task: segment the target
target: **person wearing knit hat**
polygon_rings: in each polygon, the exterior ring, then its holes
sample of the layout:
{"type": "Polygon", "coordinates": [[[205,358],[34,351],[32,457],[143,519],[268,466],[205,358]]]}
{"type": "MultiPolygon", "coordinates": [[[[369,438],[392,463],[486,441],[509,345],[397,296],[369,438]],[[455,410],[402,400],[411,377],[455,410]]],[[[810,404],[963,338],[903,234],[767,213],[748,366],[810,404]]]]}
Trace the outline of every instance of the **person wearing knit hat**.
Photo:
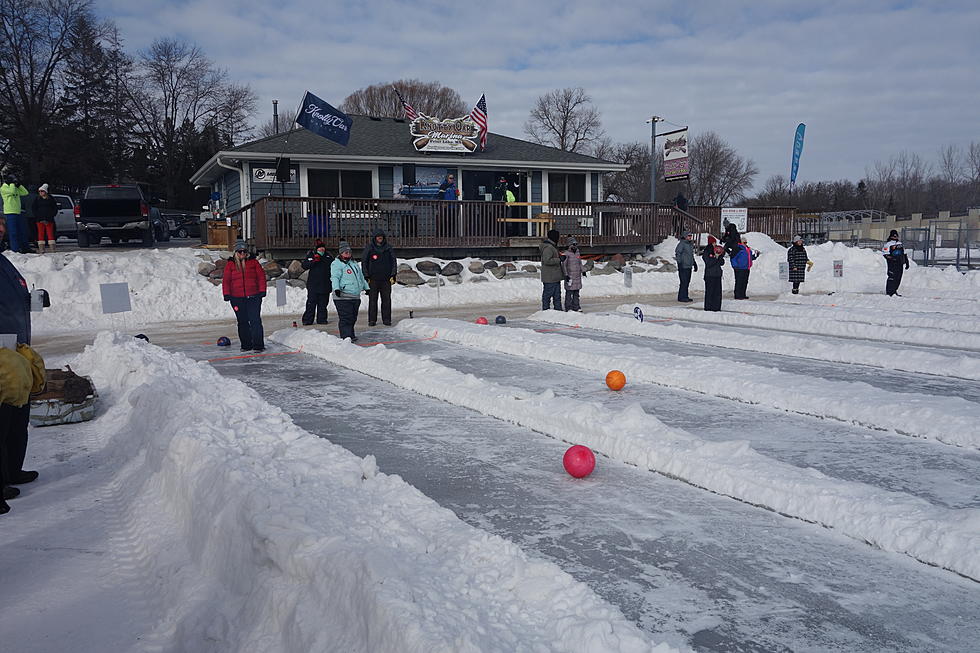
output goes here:
{"type": "Polygon", "coordinates": [[[553,305],[554,310],[562,311],[561,284],[564,277],[562,270],[560,256],[558,250],[558,243],[560,235],[558,230],[552,229],[547,232],[547,237],[539,246],[541,260],[540,277],[543,285],[542,298],[542,310],[547,310],[553,305]]]}
{"type": "Polygon", "coordinates": [[[805,276],[807,271],[812,268],[813,263],[809,260],[808,255],[803,244],[803,237],[797,234],[793,239],[793,243],[787,251],[787,259],[789,270],[789,280],[792,284],[792,294],[799,294],[799,288],[800,284],[805,282],[805,276]]]}
{"type": "Polygon", "coordinates": [[[264,331],[261,319],[262,300],[266,295],[267,287],[265,271],[254,257],[249,256],[245,242],[240,240],[235,243],[233,254],[226,264],[222,278],[223,299],[230,302],[235,313],[242,351],[264,351],[264,331]]]}
{"type": "Polygon", "coordinates": [[[687,303],[694,302],[689,296],[689,285],[692,275],[692,269],[695,273],[698,269],[695,257],[695,253],[693,239],[693,234],[689,231],[685,231],[682,236],[675,249],[675,259],[679,277],[679,286],[677,298],[678,302],[687,303]]]}
{"type": "Polygon", "coordinates": [[[885,259],[887,267],[886,292],[887,296],[900,296],[898,290],[901,283],[904,271],[909,269],[909,260],[899,236],[897,230],[891,230],[888,241],[882,247],[881,252],[885,259]]]}
{"type": "Polygon", "coordinates": [[[331,265],[334,259],[327,251],[324,242],[319,239],[315,241],[313,249],[309,251],[301,262],[302,268],[308,271],[306,284],[307,292],[307,301],[302,320],[303,325],[312,325],[315,318],[316,324],[325,324],[329,323],[327,309],[330,295],[332,291],[331,272],[331,265]]]}
{"type": "Polygon", "coordinates": [[[361,267],[352,257],[352,249],[348,241],[340,241],[338,248],[338,258],[334,259],[331,265],[331,279],[334,297],[334,305],[338,315],[339,336],[343,339],[349,338],[353,342],[358,341],[353,327],[357,320],[360,303],[360,295],[370,289],[364,277],[361,267]]]}
{"type": "Polygon", "coordinates": [[[55,229],[55,219],[59,210],[57,202],[48,192],[48,184],[43,184],[37,189],[38,193],[32,204],[32,210],[36,223],[38,254],[44,254],[46,245],[54,253],[56,236],[55,229]]]}

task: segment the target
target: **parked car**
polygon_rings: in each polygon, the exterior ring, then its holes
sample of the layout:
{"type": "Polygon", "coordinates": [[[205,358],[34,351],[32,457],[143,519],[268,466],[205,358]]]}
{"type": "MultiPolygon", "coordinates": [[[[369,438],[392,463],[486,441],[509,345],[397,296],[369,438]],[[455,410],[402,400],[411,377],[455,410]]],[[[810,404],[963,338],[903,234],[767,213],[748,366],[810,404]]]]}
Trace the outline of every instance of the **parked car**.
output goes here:
{"type": "Polygon", "coordinates": [[[76,238],[77,232],[77,224],[75,219],[74,210],[75,203],[70,196],[54,194],[51,196],[57,201],[59,209],[58,213],[55,218],[56,226],[56,236],[64,236],[70,238],[76,238]]]}
{"type": "Polygon", "coordinates": [[[171,226],[171,233],[173,237],[180,238],[201,238],[201,223],[199,214],[187,212],[169,211],[162,211],[163,215],[169,220],[173,222],[171,226]]]}
{"type": "Polygon", "coordinates": [[[109,237],[113,244],[130,240],[141,240],[144,245],[151,246],[157,241],[170,241],[170,227],[157,208],[151,206],[152,200],[140,184],[130,183],[126,184],[111,184],[90,186],[86,189],[83,199],[74,208],[78,228],[77,237],[79,247],[98,245],[103,237],[109,237]]]}

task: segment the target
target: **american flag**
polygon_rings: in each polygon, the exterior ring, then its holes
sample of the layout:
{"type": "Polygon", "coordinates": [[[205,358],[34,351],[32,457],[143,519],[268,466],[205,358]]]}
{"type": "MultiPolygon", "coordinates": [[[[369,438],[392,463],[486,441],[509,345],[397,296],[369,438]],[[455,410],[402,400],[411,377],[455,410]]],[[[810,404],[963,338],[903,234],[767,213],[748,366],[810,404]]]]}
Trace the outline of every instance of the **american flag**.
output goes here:
{"type": "Polygon", "coordinates": [[[481,149],[485,149],[487,141],[488,127],[487,105],[486,104],[485,94],[483,94],[478,102],[471,112],[469,117],[478,125],[480,132],[480,141],[481,149]]]}
{"type": "Polygon", "coordinates": [[[405,100],[400,93],[397,88],[393,86],[392,87],[401,103],[402,104],[407,118],[411,120],[414,120],[418,118],[418,114],[414,108],[408,103],[405,100]]]}

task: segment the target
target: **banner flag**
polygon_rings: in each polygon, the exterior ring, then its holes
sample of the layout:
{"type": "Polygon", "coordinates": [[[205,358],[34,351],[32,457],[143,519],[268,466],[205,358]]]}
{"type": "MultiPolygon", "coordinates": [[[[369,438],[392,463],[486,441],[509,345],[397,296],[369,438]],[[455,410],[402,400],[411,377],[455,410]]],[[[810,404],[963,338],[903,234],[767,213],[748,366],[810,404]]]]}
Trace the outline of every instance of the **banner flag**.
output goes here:
{"type": "Polygon", "coordinates": [[[804,123],[800,123],[797,127],[794,142],[790,182],[791,184],[795,184],[799,167],[800,158],[803,148],[805,125],[804,123]]]}
{"type": "Polygon", "coordinates": [[[351,118],[318,97],[307,91],[295,122],[301,126],[327,139],[338,143],[344,146],[348,144],[352,122],[351,118]]]}
{"type": "Polygon", "coordinates": [[[687,129],[685,128],[672,133],[664,138],[663,150],[664,170],[664,181],[669,182],[689,179],[688,138],[687,129]]]}

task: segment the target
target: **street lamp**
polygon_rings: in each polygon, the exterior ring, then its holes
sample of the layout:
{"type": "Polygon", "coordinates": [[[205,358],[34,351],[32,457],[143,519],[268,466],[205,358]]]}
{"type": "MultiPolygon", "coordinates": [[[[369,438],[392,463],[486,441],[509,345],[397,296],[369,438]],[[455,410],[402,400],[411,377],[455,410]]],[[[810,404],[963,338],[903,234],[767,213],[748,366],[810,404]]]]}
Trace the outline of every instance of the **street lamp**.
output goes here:
{"type": "Polygon", "coordinates": [[[664,118],[657,116],[653,116],[645,122],[652,124],[651,125],[650,167],[650,203],[656,203],[656,123],[664,120],[664,118]]]}

